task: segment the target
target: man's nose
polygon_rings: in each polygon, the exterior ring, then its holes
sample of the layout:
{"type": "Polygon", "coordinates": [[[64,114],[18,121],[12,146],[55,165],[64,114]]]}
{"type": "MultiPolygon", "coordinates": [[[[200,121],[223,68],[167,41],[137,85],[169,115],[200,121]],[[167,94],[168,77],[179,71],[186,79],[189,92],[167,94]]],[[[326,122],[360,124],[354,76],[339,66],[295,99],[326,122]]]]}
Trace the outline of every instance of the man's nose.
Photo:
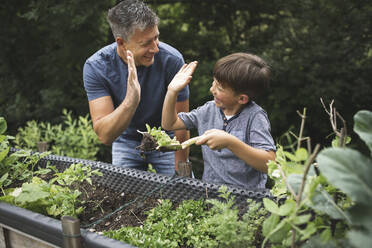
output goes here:
{"type": "Polygon", "coordinates": [[[154,53],[158,53],[159,51],[158,44],[159,46],[159,42],[160,41],[156,40],[152,43],[152,46],[150,50],[150,52],[154,53]]]}

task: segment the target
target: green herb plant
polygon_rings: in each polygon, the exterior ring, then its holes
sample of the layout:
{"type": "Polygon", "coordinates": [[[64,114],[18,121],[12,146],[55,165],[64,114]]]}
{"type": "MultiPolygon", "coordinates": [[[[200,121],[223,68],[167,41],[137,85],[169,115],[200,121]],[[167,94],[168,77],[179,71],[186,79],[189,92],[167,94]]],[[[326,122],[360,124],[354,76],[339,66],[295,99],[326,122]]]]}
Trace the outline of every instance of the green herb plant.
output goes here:
{"type": "Polygon", "coordinates": [[[51,153],[46,152],[42,153],[33,153],[30,151],[19,150],[12,153],[10,153],[10,145],[9,141],[15,138],[11,136],[5,135],[7,128],[6,120],[2,117],[0,117],[0,175],[2,175],[0,180],[0,184],[1,188],[8,186],[13,183],[20,181],[31,181],[35,173],[38,174],[44,174],[49,172],[45,170],[42,170],[35,172],[38,161],[51,153]]]}
{"type": "Polygon", "coordinates": [[[118,230],[105,231],[103,235],[140,247],[227,247],[256,247],[255,239],[262,225],[266,211],[260,204],[252,201],[248,201],[249,209],[247,213],[240,219],[238,215],[238,211],[234,206],[234,197],[231,197],[226,187],[221,186],[220,191],[221,201],[210,199],[206,201],[198,200],[199,201],[191,200],[183,201],[175,210],[170,200],[162,200],[159,206],[147,212],[147,218],[141,227],[124,227],[118,230]]]}
{"type": "Polygon", "coordinates": [[[90,166],[84,166],[80,163],[75,163],[77,164],[72,164],[62,172],[59,172],[55,173],[55,177],[49,181],[52,183],[56,182],[60,185],[63,186],[67,186],[76,190],[81,189],[85,191],[87,198],[89,197],[86,192],[88,190],[84,189],[83,182],[86,182],[92,185],[92,181],[91,177],[96,176],[103,176],[102,172],[100,172],[97,168],[96,170],[92,170],[90,166]]]}
{"type": "Polygon", "coordinates": [[[53,178],[47,182],[38,177],[33,177],[31,181],[23,183],[21,187],[7,189],[4,193],[4,196],[0,197],[0,200],[33,211],[55,217],[67,215],[77,217],[84,209],[80,200],[81,192],[79,189],[82,182],[85,181],[92,185],[91,177],[92,175],[102,176],[102,173],[97,170],[91,170],[91,168],[87,166],[83,166],[80,164],[73,164],[63,172],[55,174],[53,178]]]}
{"type": "Polygon", "coordinates": [[[92,160],[96,160],[96,156],[100,148],[100,143],[93,129],[91,120],[89,118],[88,113],[85,117],[79,115],[78,119],[73,119],[71,111],[63,109],[62,113],[63,123],[54,125],[50,123],[31,121],[27,122],[25,128],[19,128],[14,142],[17,148],[26,149],[37,151],[39,142],[46,142],[49,144],[50,150],[53,154],[72,157],[92,160]]]}

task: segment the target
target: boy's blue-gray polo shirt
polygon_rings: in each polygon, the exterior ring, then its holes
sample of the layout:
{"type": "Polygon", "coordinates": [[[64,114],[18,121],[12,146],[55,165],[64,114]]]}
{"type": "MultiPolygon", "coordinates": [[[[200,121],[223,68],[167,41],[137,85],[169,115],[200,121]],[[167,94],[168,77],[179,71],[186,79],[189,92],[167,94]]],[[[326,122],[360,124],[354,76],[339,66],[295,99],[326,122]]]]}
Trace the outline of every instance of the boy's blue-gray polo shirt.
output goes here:
{"type": "MultiPolygon", "coordinates": [[[[159,52],[155,54],[154,62],[150,67],[140,66],[137,67],[137,72],[139,83],[141,87],[141,98],[140,102],[128,128],[123,133],[116,141],[123,138],[140,141],[143,137],[137,130],[146,131],[145,124],[149,124],[152,127],[161,127],[161,122],[162,108],[168,85],[184,63],[182,55],[174,48],[160,41],[159,46],[159,52]]],[[[87,60],[84,66],[83,73],[84,85],[89,101],[105,96],[111,96],[115,108],[119,106],[125,98],[127,86],[128,68],[127,64],[123,62],[117,53],[116,49],[117,47],[116,43],[112,43],[98,51],[89,58],[87,60]]],[[[189,88],[187,87],[179,93],[177,100],[183,101],[189,98],[189,88]]]]}
{"type": "MultiPolygon", "coordinates": [[[[235,136],[247,144],[255,148],[266,150],[271,150],[275,151],[276,149],[273,139],[270,133],[270,124],[266,113],[262,108],[252,101],[237,115],[227,120],[221,109],[217,107],[212,100],[202,106],[195,109],[188,113],[179,113],[178,115],[188,129],[197,128],[200,136],[206,131],[212,129],[221,129],[235,136]]],[[[204,165],[203,181],[220,184],[226,184],[238,186],[246,188],[265,188],[267,178],[266,174],[251,167],[232,153],[229,149],[225,148],[220,150],[212,150],[207,145],[203,145],[202,149],[204,165]]]]}

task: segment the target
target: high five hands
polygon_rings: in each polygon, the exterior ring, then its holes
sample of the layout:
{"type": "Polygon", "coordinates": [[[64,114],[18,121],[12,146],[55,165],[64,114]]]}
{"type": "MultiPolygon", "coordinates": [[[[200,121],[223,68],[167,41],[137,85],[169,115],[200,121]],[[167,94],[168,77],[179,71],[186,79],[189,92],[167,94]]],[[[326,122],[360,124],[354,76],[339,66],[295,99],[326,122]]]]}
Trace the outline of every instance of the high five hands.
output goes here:
{"type": "Polygon", "coordinates": [[[128,97],[136,103],[138,104],[140,100],[141,90],[141,89],[140,85],[138,81],[137,72],[134,60],[133,54],[131,51],[127,50],[127,55],[128,71],[127,90],[126,94],[126,98],[128,97]]]}
{"type": "Polygon", "coordinates": [[[168,86],[168,90],[171,91],[177,92],[178,93],[180,91],[191,81],[192,75],[195,70],[197,66],[197,61],[194,61],[188,64],[184,64],[168,86]]]}

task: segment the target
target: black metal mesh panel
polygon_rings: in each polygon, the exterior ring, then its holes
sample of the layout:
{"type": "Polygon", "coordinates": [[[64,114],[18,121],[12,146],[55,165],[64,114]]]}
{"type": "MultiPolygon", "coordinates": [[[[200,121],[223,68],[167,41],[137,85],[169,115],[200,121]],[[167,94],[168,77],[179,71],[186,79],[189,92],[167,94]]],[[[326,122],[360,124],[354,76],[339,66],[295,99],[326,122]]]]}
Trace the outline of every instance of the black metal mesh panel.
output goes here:
{"type": "MultiPolygon", "coordinates": [[[[122,168],[106,163],[88,160],[52,155],[42,158],[39,162],[40,166],[44,166],[48,163],[55,166],[60,169],[64,169],[74,163],[79,163],[90,166],[94,169],[98,169],[103,173],[102,177],[95,176],[92,180],[95,183],[104,185],[118,192],[130,193],[134,193],[140,196],[147,196],[151,191],[159,189],[152,193],[152,197],[157,197],[165,199],[169,199],[175,202],[190,199],[199,200],[197,199],[218,198],[218,190],[221,185],[208,183],[195,179],[176,176],[170,176],[132,169],[126,168],[122,168]]],[[[246,200],[251,199],[259,201],[266,197],[273,198],[269,191],[265,189],[254,189],[250,190],[232,186],[228,186],[228,191],[235,197],[238,208],[242,210],[246,209],[246,200]]]]}

